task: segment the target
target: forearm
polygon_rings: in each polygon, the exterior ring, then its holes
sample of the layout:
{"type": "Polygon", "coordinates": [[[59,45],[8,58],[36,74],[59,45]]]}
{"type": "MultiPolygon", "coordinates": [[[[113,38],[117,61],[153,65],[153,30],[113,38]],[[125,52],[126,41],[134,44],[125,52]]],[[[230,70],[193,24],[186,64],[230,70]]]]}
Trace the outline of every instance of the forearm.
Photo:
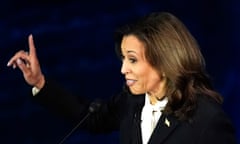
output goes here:
{"type": "MultiPolygon", "coordinates": [[[[56,84],[51,81],[46,81],[44,87],[34,96],[32,96],[32,99],[46,108],[52,112],[67,119],[75,124],[79,123],[83,118],[89,111],[89,106],[91,102],[83,97],[74,96],[65,91],[60,87],[56,84]]],[[[119,128],[120,117],[119,110],[124,108],[124,103],[125,99],[120,95],[113,96],[109,101],[101,102],[101,107],[95,112],[90,115],[80,126],[82,128],[89,131],[96,133],[105,133],[110,132],[119,128]]]]}
{"type": "Polygon", "coordinates": [[[51,81],[46,80],[45,84],[44,85],[40,91],[34,96],[32,96],[32,99],[43,106],[50,110],[52,112],[63,117],[68,120],[75,123],[76,122],[77,122],[87,113],[88,109],[89,103],[86,99],[71,95],[70,93],[63,89],[59,86],[53,82],[51,81]]]}

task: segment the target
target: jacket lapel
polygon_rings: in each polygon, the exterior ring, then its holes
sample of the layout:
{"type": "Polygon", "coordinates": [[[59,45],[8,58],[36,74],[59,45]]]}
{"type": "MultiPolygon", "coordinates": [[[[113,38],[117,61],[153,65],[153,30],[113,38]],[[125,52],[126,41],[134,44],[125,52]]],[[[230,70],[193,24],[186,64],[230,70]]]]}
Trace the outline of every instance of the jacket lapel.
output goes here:
{"type": "Polygon", "coordinates": [[[133,114],[133,121],[132,136],[132,140],[131,144],[142,144],[141,126],[141,116],[142,106],[143,108],[145,98],[144,95],[138,95],[140,96],[131,97],[134,99],[133,114]]]}
{"type": "Polygon", "coordinates": [[[164,141],[173,130],[177,127],[178,123],[177,119],[171,116],[162,115],[158,122],[158,123],[154,131],[153,132],[152,136],[150,137],[149,144],[160,144],[164,142],[164,141]]]}
{"type": "Polygon", "coordinates": [[[141,129],[141,119],[140,121],[141,114],[139,110],[135,115],[134,118],[134,130],[133,134],[134,132],[133,140],[133,144],[142,144],[142,140],[141,129]]]}

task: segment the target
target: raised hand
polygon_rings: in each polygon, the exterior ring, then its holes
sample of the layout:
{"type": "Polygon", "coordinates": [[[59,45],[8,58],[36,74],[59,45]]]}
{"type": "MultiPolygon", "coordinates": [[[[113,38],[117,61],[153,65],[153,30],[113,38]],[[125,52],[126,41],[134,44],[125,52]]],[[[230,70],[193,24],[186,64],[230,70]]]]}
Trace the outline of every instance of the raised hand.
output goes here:
{"type": "Polygon", "coordinates": [[[33,35],[29,35],[28,40],[29,48],[29,52],[28,52],[21,50],[16,53],[15,54],[9,61],[7,65],[8,66],[10,67],[11,66],[15,69],[17,66],[22,72],[25,80],[29,85],[37,87],[39,89],[40,89],[44,86],[45,82],[45,79],[43,74],[42,73],[40,65],[37,57],[36,50],[33,39],[33,35]]]}

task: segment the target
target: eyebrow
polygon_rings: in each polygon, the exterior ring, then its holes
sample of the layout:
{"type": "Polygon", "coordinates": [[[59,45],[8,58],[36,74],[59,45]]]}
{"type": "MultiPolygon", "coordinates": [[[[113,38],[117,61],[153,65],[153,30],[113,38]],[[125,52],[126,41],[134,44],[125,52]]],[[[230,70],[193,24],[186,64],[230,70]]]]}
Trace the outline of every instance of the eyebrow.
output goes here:
{"type": "Polygon", "coordinates": [[[136,52],[132,50],[128,50],[127,53],[135,53],[138,54],[136,52]]]}

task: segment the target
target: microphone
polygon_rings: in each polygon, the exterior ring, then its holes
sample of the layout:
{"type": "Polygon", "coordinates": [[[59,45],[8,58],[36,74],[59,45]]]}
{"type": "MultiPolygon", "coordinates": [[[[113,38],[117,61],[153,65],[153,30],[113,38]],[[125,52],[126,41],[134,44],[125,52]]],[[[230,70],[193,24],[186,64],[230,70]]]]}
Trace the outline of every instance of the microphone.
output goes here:
{"type": "Polygon", "coordinates": [[[95,101],[90,104],[89,109],[89,113],[93,113],[99,111],[100,108],[102,103],[99,99],[96,99],[95,101]]]}
{"type": "Polygon", "coordinates": [[[96,112],[100,109],[101,105],[101,101],[97,99],[98,100],[96,100],[90,104],[89,109],[88,107],[88,112],[83,118],[70,132],[61,140],[59,144],[63,144],[68,137],[83,123],[89,116],[91,114],[96,112]]]}

